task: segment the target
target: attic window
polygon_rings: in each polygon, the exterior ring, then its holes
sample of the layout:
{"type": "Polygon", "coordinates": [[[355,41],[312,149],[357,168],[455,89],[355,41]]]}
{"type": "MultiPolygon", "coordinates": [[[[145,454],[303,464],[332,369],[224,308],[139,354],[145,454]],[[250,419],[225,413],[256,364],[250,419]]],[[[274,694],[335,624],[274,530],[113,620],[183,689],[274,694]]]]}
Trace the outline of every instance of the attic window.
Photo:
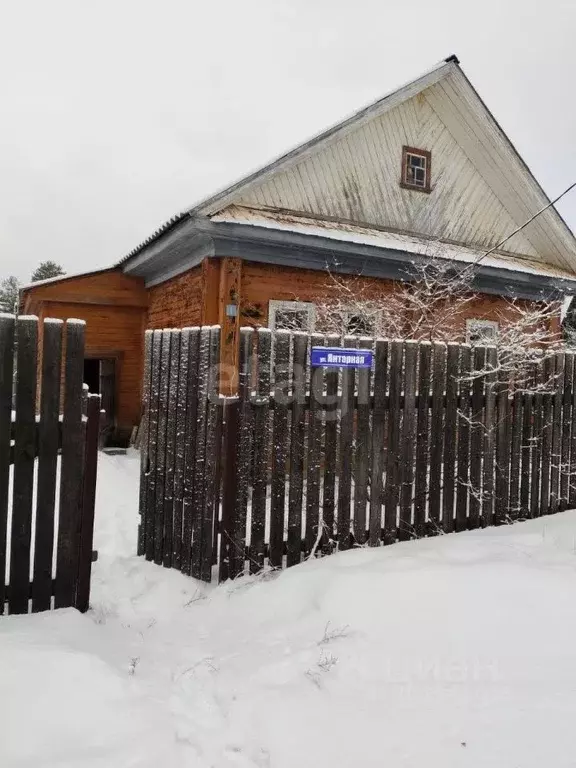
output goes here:
{"type": "Polygon", "coordinates": [[[408,189],[421,191],[426,193],[430,193],[431,153],[428,151],[405,146],[404,145],[402,155],[402,169],[401,186],[408,189]]]}

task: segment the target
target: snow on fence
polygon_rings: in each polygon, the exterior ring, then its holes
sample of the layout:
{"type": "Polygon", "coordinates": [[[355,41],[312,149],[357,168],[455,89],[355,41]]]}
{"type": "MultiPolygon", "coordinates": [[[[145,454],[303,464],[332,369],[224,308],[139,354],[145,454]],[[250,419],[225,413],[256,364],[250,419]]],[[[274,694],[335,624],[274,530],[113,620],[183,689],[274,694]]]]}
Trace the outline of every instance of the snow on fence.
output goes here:
{"type": "Polygon", "coordinates": [[[269,567],[291,566],[308,557],[364,545],[377,546],[418,537],[458,531],[552,513],[576,504],[576,368],[572,352],[558,352],[531,363],[522,379],[499,363],[496,347],[349,337],[343,346],[373,349],[373,368],[327,368],[310,366],[311,346],[342,346],[340,337],[246,328],[241,330],[237,398],[220,397],[219,327],[146,332],[139,550],[147,559],[208,581],[216,571],[220,580],[269,567]]]}
{"type": "Polygon", "coordinates": [[[84,611],[88,608],[91,568],[100,403],[99,395],[89,395],[83,390],[84,322],[70,320],[64,325],[61,320],[45,319],[40,326],[37,318],[0,315],[0,575],[0,613],[27,613],[72,606],[84,611]]]}

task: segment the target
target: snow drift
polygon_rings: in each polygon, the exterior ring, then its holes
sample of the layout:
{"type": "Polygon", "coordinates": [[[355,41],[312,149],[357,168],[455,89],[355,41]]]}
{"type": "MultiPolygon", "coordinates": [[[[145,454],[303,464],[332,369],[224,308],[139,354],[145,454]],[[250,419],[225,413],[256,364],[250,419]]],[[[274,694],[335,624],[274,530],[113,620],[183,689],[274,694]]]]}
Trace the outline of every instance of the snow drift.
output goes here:
{"type": "Polygon", "coordinates": [[[133,557],[137,520],[137,461],[135,457],[102,457],[96,538],[100,558],[94,569],[93,608],[85,617],[73,611],[0,619],[0,765],[21,768],[32,766],[260,766],[278,768],[333,766],[514,766],[573,765],[576,706],[576,511],[509,527],[445,536],[378,549],[361,549],[304,564],[280,573],[211,587],[133,557]]]}

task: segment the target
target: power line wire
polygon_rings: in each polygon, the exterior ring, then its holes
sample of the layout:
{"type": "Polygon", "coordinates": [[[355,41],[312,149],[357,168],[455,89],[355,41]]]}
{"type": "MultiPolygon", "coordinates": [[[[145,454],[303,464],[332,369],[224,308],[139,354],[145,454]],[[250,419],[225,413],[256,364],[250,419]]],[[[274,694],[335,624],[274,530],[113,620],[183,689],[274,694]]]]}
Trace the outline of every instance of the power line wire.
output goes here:
{"type": "Polygon", "coordinates": [[[537,218],[541,214],[553,206],[563,197],[574,188],[576,187],[576,182],[574,182],[556,198],[550,202],[500,242],[479,257],[475,263],[476,265],[485,258],[500,248],[507,242],[537,218]]]}

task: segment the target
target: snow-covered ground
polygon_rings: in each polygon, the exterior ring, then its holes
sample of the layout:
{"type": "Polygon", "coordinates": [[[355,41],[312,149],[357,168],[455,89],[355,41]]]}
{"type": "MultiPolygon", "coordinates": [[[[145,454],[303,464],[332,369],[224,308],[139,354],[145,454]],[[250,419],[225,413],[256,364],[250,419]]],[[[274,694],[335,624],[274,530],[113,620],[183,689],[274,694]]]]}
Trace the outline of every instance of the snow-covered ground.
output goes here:
{"type": "Polygon", "coordinates": [[[137,457],[101,458],[96,540],[100,558],[94,569],[92,609],[85,617],[72,610],[0,619],[0,764],[1,768],[82,766],[178,768],[188,766],[297,768],[387,766],[391,768],[573,766],[576,760],[576,511],[504,528],[441,537],[374,550],[357,550],[302,565],[272,577],[245,579],[215,589],[133,557],[137,519],[137,457]]]}

